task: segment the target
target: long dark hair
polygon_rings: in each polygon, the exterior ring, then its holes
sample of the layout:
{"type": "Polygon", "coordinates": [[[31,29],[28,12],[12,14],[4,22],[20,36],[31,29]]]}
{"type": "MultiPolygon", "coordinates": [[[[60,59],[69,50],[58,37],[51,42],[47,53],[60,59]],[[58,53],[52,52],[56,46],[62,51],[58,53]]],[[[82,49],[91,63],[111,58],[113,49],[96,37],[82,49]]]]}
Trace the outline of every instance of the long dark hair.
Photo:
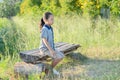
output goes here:
{"type": "Polygon", "coordinates": [[[50,12],[45,12],[43,15],[43,16],[40,21],[40,31],[45,23],[44,20],[44,19],[47,20],[50,16],[51,15],[53,14],[50,12]]]}

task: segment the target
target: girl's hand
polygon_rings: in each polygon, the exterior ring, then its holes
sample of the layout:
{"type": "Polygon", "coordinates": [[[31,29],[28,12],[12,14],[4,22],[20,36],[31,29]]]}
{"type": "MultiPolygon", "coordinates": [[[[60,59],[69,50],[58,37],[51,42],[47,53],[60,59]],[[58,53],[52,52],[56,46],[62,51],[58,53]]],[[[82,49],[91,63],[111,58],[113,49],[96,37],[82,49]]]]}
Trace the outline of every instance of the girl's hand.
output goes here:
{"type": "Polygon", "coordinates": [[[50,52],[53,58],[54,57],[56,56],[56,52],[54,50],[50,50],[50,52]]]}

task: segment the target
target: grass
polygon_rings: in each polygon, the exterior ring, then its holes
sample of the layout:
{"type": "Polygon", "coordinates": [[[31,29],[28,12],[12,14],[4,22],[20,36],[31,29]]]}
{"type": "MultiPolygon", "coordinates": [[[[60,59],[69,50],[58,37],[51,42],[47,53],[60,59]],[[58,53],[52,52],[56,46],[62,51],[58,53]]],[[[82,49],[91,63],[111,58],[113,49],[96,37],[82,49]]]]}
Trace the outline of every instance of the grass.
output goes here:
{"type": "MultiPolygon", "coordinates": [[[[91,20],[89,17],[85,18],[80,16],[65,16],[55,17],[55,21],[53,25],[55,38],[55,42],[60,42],[60,41],[79,44],[83,47],[80,48],[72,54],[66,57],[65,58],[56,68],[62,73],[62,75],[59,79],[57,76],[57,78],[53,75],[51,75],[43,77],[47,80],[57,80],[55,79],[62,80],[120,80],[119,74],[120,74],[120,45],[120,23],[118,19],[112,18],[108,20],[104,19],[101,19],[100,17],[95,20],[91,20]]],[[[39,47],[40,41],[40,34],[38,26],[39,20],[42,16],[16,16],[11,19],[1,18],[0,21],[0,51],[1,53],[0,58],[1,58],[0,63],[0,78],[4,79],[5,80],[13,79],[14,73],[13,71],[15,63],[21,61],[19,57],[19,51],[27,50],[39,47]]],[[[28,78],[31,80],[39,80],[39,75],[32,75],[28,78]]],[[[22,80],[22,78],[19,79],[22,80]]]]}

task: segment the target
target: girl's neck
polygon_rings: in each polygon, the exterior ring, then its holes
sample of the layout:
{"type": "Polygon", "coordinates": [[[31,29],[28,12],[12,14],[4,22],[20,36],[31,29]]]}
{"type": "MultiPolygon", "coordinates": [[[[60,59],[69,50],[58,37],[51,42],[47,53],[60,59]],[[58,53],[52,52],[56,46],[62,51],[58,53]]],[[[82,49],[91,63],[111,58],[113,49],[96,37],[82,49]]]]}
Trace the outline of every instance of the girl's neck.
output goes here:
{"type": "Polygon", "coordinates": [[[47,25],[50,27],[52,25],[50,25],[46,23],[44,24],[47,25]]]}

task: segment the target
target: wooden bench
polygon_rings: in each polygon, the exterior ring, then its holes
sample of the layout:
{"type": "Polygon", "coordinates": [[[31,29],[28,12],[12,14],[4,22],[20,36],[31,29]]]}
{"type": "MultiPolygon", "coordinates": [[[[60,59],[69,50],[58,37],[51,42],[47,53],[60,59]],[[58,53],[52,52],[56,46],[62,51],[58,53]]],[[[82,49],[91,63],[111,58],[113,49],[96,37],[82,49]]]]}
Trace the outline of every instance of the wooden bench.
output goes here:
{"type": "MultiPolygon", "coordinates": [[[[43,71],[44,71],[45,68],[49,66],[48,64],[44,64],[44,60],[45,61],[51,60],[49,56],[41,55],[38,47],[37,49],[36,49],[25,51],[20,52],[20,58],[24,61],[22,62],[17,62],[14,67],[14,72],[18,74],[28,75],[31,74],[37,74],[35,73],[39,74],[43,71]]],[[[55,48],[56,48],[60,51],[64,53],[66,55],[72,52],[78,48],[79,47],[81,46],[78,44],[71,44],[64,42],[57,42],[59,43],[55,43],[55,48]]]]}

